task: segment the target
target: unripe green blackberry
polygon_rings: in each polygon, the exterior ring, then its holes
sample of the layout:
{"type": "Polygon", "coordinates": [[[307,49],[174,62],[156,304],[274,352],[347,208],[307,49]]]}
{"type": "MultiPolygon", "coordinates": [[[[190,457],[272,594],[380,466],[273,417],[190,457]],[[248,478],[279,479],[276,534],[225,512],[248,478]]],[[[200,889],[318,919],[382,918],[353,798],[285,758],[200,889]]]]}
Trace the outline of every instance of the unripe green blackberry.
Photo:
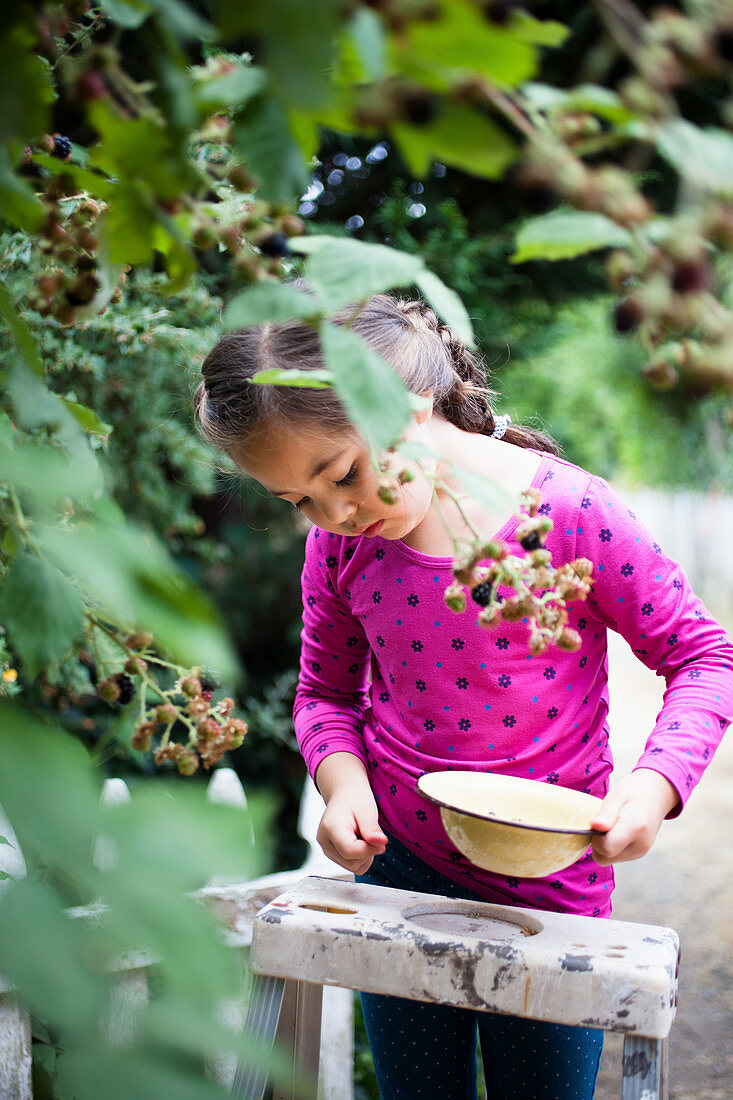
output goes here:
{"type": "Polygon", "coordinates": [[[120,696],[120,686],[116,677],[109,677],[97,683],[97,691],[101,698],[110,703],[117,701],[120,696]]]}
{"type": "Polygon", "coordinates": [[[573,652],[578,650],[582,644],[582,639],[580,634],[572,628],[564,627],[556,641],[558,648],[567,651],[573,652]]]}
{"type": "Polygon", "coordinates": [[[180,690],[183,695],[189,698],[193,698],[201,693],[202,686],[198,676],[190,675],[181,680],[180,685],[180,690]]]}
{"type": "Polygon", "coordinates": [[[145,631],[135,631],[127,636],[125,640],[126,644],[131,650],[139,652],[147,649],[152,645],[154,638],[152,633],[145,631]]]}
{"type": "Polygon", "coordinates": [[[156,729],[154,722],[144,721],[137,725],[131,739],[131,746],[135,749],[142,752],[146,752],[150,749],[152,738],[156,729]]]}
{"type": "Polygon", "coordinates": [[[201,668],[198,672],[198,677],[201,685],[201,689],[205,691],[216,691],[221,685],[221,679],[219,673],[214,668],[201,668]]]}
{"type": "Polygon", "coordinates": [[[444,592],[444,600],[447,607],[451,610],[457,613],[463,613],[466,609],[466,596],[461,586],[457,585],[449,585],[444,592]]]}
{"type": "Polygon", "coordinates": [[[179,773],[184,776],[188,776],[192,775],[198,770],[199,764],[199,759],[196,753],[193,749],[187,749],[180,757],[177,762],[177,769],[179,773]]]}
{"type": "Polygon", "coordinates": [[[171,703],[167,703],[156,706],[155,711],[155,718],[159,725],[169,725],[176,721],[178,717],[178,709],[171,703]]]}

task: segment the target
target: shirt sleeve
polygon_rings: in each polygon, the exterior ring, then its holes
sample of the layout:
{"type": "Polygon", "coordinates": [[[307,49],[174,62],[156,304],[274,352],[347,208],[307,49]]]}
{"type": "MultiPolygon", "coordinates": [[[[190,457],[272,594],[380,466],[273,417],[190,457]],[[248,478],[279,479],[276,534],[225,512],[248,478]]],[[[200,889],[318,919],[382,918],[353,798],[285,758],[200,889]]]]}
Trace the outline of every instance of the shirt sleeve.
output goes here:
{"type": "Polygon", "coordinates": [[[645,526],[602,479],[591,477],[579,510],[576,547],[577,556],[589,558],[594,564],[594,582],[587,601],[588,610],[603,623],[622,635],[642,662],[666,680],[663,706],[636,767],[656,770],[676,788],[681,801],[669,816],[677,816],[712,758],[733,715],[733,647],[723,629],[692,590],[682,567],[665,554],[645,526]]]}
{"type": "Polygon", "coordinates": [[[337,593],[338,556],[324,555],[312,530],[307,540],[305,562],[302,574],[303,615],[300,668],[293,713],[296,736],[307,767],[313,778],[319,763],[334,752],[349,752],[368,763],[363,736],[363,716],[368,704],[369,647],[363,628],[337,593]]]}

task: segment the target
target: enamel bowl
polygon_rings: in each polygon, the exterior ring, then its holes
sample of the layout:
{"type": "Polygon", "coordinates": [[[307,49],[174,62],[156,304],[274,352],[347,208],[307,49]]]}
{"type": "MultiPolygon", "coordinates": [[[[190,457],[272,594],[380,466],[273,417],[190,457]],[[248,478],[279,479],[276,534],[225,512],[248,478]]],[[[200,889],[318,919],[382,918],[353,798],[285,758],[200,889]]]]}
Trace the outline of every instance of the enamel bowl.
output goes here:
{"type": "Polygon", "coordinates": [[[418,790],[425,797],[439,806],[443,825],[453,844],[474,864],[492,872],[519,877],[541,877],[558,871],[575,862],[591,845],[594,833],[589,824],[601,803],[600,799],[584,793],[543,782],[508,776],[478,772],[450,770],[424,774],[418,781],[418,790]]]}

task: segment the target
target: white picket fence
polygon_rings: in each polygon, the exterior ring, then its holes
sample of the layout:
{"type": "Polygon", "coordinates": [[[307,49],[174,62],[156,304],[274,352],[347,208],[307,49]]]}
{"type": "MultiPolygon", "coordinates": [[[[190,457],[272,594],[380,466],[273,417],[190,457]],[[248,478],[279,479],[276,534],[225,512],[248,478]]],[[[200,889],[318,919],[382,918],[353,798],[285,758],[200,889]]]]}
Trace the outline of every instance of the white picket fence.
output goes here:
{"type": "MultiPolygon", "coordinates": [[[[214,880],[197,895],[227,912],[227,927],[222,933],[232,950],[233,963],[244,976],[246,964],[244,957],[251,942],[253,920],[258,910],[305,876],[318,875],[350,879],[354,878],[324,856],[314,840],[324,804],[312,781],[307,778],[301,801],[298,830],[308,845],[307,858],[299,869],[267,875],[252,881],[232,884],[214,880]]],[[[318,1100],[353,1100],[353,991],[330,987],[324,989],[318,1100]]],[[[32,1100],[31,1030],[29,1014],[16,1002],[11,985],[0,976],[0,1099],[5,1100],[32,1100]]],[[[103,1028],[111,1044],[124,1045],[132,1040],[135,1014],[148,1000],[148,966],[155,961],[139,955],[121,958],[103,1028]]],[[[213,773],[207,791],[208,800],[247,810],[246,795],[234,770],[222,767],[213,773]]],[[[25,875],[25,864],[12,827],[0,810],[0,832],[13,846],[2,845],[3,867],[14,879],[25,875]]],[[[241,996],[218,1007],[220,1022],[234,1031],[243,1030],[248,1000],[243,989],[241,996]]],[[[236,1058],[224,1055],[211,1058],[207,1064],[207,1075],[226,1089],[231,1089],[236,1069],[236,1058]]],[[[108,779],[103,786],[102,799],[107,806],[130,801],[130,792],[122,779],[108,779]]],[[[94,861],[101,870],[114,857],[107,840],[101,836],[95,843],[94,861]]],[[[70,917],[83,919],[93,915],[91,909],[69,910],[70,917]]]]}
{"type": "Polygon", "coordinates": [[[650,529],[665,552],[683,566],[695,591],[704,601],[713,613],[729,623],[733,617],[733,495],[712,487],[707,493],[680,490],[668,491],[646,488],[631,489],[618,485],[618,492],[643,523],[650,529]]]}

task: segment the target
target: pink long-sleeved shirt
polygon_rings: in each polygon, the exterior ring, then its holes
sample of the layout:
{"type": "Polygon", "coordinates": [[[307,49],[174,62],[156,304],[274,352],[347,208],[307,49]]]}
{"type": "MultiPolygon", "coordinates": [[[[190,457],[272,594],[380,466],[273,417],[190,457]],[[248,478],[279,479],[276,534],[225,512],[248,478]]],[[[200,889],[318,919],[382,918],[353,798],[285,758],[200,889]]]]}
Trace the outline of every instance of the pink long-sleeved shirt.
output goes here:
{"type": "MultiPolygon", "coordinates": [[[[621,633],[642,662],[666,679],[665,701],[637,765],[658,771],[674,785],[683,805],[702,774],[733,715],[733,646],[692,590],[680,566],[666,556],[642,524],[604,481],[561,459],[545,454],[533,482],[542,495],[541,513],[551,516],[555,527],[546,541],[554,566],[584,556],[594,562],[594,584],[587,601],[571,603],[569,623],[584,639],[580,651],[569,653],[553,647],[540,657],[529,655],[527,622],[501,623],[490,632],[477,625],[478,606],[470,599],[462,615],[447,610],[442,594],[452,579],[452,559],[424,555],[397,541],[338,536],[313,527],[308,536],[302,582],[304,602],[301,671],[294,712],[298,740],[311,775],[331,752],[348,751],[365,761],[383,827],[439,872],[496,902],[601,916],[609,915],[614,872],[593,862],[590,852],[565,871],[539,880],[492,874],[470,864],[453,846],[443,830],[438,809],[415,790],[422,773],[453,768],[511,774],[605,796],[612,767],[608,722],[607,629],[621,633]]],[[[496,534],[515,552],[517,519],[512,517],[496,534]]]]}

